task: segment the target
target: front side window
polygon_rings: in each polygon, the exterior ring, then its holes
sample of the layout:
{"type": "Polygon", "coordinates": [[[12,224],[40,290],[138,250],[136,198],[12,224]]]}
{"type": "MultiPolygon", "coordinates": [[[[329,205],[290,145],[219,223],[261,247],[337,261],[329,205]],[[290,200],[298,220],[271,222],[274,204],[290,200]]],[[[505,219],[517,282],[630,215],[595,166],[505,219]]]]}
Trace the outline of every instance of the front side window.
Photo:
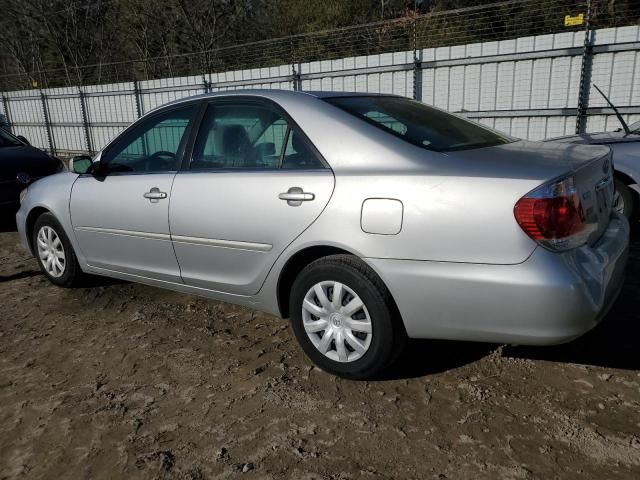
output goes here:
{"type": "Polygon", "coordinates": [[[185,141],[185,134],[194,112],[194,106],[190,105],[155,115],[143,121],[120,140],[103,155],[101,161],[101,167],[106,173],[117,172],[152,172],[171,171],[177,169],[178,155],[181,143],[185,141]]]}
{"type": "Polygon", "coordinates": [[[426,149],[442,152],[478,148],[499,145],[515,141],[509,137],[477,124],[435,108],[430,107],[419,102],[400,97],[386,96],[345,96],[324,99],[328,102],[408,142],[426,149]]]}
{"type": "Polygon", "coordinates": [[[308,147],[307,161],[303,162],[294,162],[295,158],[291,157],[299,152],[293,146],[294,136],[298,136],[297,144],[301,153],[308,143],[289,123],[281,114],[272,109],[262,105],[247,103],[222,104],[210,105],[205,113],[194,147],[190,169],[265,169],[290,168],[323,168],[322,164],[308,147]]]}

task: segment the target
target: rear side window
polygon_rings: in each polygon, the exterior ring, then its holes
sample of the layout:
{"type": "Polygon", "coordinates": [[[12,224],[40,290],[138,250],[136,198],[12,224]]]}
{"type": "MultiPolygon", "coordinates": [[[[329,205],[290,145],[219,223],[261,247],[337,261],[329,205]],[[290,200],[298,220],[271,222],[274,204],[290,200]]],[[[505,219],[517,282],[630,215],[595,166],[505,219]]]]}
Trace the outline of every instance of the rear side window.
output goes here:
{"type": "Polygon", "coordinates": [[[250,103],[245,104],[239,102],[209,105],[202,121],[195,144],[190,169],[238,169],[325,168],[308,146],[306,139],[294,129],[280,113],[266,106],[250,103]]]}
{"type": "Polygon", "coordinates": [[[285,169],[319,169],[324,168],[323,164],[320,162],[300,133],[290,128],[281,166],[285,169]]]}
{"type": "Polygon", "coordinates": [[[513,139],[477,124],[415,101],[400,97],[386,96],[344,96],[324,99],[328,102],[366,121],[415,145],[428,149],[442,152],[478,148],[499,145],[512,142],[513,139]]]}

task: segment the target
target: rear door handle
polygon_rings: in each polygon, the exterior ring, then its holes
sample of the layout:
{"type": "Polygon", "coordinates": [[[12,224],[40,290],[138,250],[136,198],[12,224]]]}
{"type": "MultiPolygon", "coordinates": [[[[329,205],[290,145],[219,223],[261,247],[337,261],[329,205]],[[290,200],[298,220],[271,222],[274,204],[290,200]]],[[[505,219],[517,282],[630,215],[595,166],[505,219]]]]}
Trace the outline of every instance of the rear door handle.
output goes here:
{"type": "Polygon", "coordinates": [[[279,199],[286,200],[288,205],[293,206],[299,206],[304,201],[311,201],[315,199],[315,195],[312,193],[304,192],[302,188],[298,187],[292,187],[285,193],[279,193],[279,199]]]}
{"type": "Polygon", "coordinates": [[[149,192],[145,192],[142,197],[149,199],[151,203],[157,203],[160,199],[164,199],[167,198],[167,193],[163,192],[162,192],[156,187],[152,187],[149,192]]]}

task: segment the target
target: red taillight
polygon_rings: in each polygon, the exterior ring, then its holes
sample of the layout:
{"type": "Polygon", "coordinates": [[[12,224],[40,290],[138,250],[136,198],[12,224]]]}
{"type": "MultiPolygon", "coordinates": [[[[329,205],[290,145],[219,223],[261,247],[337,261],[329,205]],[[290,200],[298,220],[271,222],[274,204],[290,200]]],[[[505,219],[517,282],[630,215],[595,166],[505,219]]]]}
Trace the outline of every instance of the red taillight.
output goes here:
{"type": "Polygon", "coordinates": [[[525,233],[535,240],[548,247],[561,250],[576,247],[585,242],[586,227],[581,206],[573,182],[574,178],[570,177],[549,185],[545,185],[521,198],[515,205],[514,212],[516,220],[525,233]]]}
{"type": "Polygon", "coordinates": [[[515,205],[515,215],[518,222],[525,232],[534,240],[559,239],[578,233],[584,229],[579,208],[575,203],[574,199],[565,197],[545,198],[528,198],[524,197],[515,205]]]}

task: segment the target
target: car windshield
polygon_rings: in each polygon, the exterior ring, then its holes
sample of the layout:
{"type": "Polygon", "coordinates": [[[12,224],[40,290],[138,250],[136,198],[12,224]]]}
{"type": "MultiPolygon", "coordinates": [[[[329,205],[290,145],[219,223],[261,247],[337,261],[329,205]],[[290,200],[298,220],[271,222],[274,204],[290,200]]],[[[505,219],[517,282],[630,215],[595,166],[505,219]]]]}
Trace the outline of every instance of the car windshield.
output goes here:
{"type": "Polygon", "coordinates": [[[19,146],[23,145],[19,140],[9,133],[2,128],[0,128],[0,148],[3,147],[19,146]]]}
{"type": "Polygon", "coordinates": [[[479,148],[511,143],[514,139],[477,124],[443,111],[406,98],[389,96],[345,96],[339,97],[325,98],[326,101],[362,119],[417,146],[427,149],[441,152],[479,148]]]}

